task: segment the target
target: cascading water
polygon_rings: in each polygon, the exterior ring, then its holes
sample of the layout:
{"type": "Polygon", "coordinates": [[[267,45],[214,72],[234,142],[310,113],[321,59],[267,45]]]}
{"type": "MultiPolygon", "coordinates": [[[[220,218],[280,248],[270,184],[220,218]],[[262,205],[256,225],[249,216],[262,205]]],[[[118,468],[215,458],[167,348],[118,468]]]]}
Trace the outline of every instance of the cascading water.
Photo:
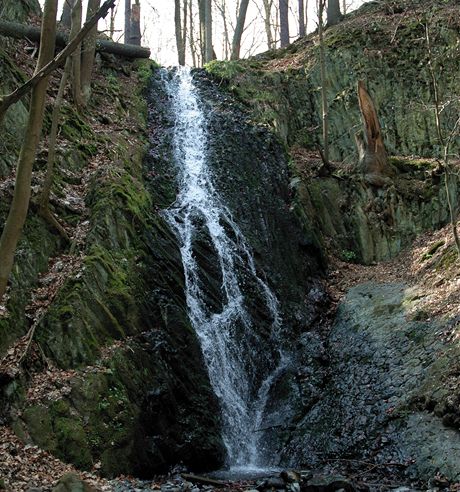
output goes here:
{"type": "Polygon", "coordinates": [[[279,338],[281,326],[277,299],[265,281],[258,273],[251,249],[216,189],[207,156],[208,137],[205,116],[189,69],[178,69],[170,80],[165,82],[172,101],[172,109],[175,120],[173,146],[178,175],[179,190],[175,203],[163,213],[179,239],[186,283],[186,296],[190,319],[198,335],[212,386],[220,402],[223,422],[223,438],[228,454],[228,465],[232,468],[259,468],[267,465],[267,451],[261,441],[267,402],[272,383],[289,362],[280,349],[279,338]],[[208,301],[206,281],[203,277],[197,257],[196,247],[197,241],[206,241],[215,258],[216,269],[221,284],[220,301],[212,306],[208,301]],[[245,291],[250,284],[252,296],[257,298],[270,319],[268,334],[259,335],[250,312],[245,291]]]}

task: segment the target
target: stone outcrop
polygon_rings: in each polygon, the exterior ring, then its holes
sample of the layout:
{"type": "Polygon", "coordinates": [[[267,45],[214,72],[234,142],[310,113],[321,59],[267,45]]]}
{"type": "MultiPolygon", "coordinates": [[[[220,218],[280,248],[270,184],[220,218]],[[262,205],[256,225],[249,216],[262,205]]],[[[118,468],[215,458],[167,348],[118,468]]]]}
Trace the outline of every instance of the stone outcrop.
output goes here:
{"type": "MultiPolygon", "coordinates": [[[[419,319],[407,312],[415,307],[423,292],[402,284],[388,284],[366,283],[352,288],[339,307],[336,320],[327,341],[327,352],[322,345],[322,351],[328,359],[327,367],[316,365],[317,400],[306,399],[305,414],[292,434],[285,450],[285,459],[293,463],[322,463],[329,458],[340,456],[358,457],[382,463],[400,463],[407,476],[429,479],[439,472],[453,482],[460,479],[458,458],[460,451],[460,436],[457,423],[446,427],[443,416],[449,391],[440,381],[447,375],[446,367],[458,358],[458,346],[453,345],[442,335],[450,330],[448,321],[419,319]]],[[[311,366],[310,359],[321,354],[313,343],[304,346],[305,356],[304,395],[310,395],[312,381],[308,376],[311,366]]]]}

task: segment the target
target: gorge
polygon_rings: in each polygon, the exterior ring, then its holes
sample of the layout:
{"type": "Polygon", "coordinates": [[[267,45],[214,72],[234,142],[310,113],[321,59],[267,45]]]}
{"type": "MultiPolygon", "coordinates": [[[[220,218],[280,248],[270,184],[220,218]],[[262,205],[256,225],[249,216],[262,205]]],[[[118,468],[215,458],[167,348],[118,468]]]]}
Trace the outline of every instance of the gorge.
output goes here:
{"type": "MultiPolygon", "coordinates": [[[[0,483],[13,490],[52,489],[60,475],[71,471],[103,490],[193,490],[179,474],[217,472],[220,480],[266,476],[289,470],[302,471],[302,480],[242,483],[241,487],[263,490],[386,490],[403,486],[418,490],[455,490],[460,479],[459,267],[450,227],[447,191],[458,208],[458,136],[452,140],[452,179],[447,183],[438,166],[430,78],[418,15],[432,8],[435,48],[443,57],[439,91],[452,98],[443,115],[444,132],[456,118],[460,66],[458,5],[454,1],[420,2],[412,10],[402,0],[369,3],[325,32],[331,124],[331,172],[323,174],[318,146],[320,105],[316,34],[307,35],[287,47],[246,60],[210,63],[203,69],[161,68],[149,61],[133,62],[101,55],[94,87],[94,100],[86,115],[65,102],[57,152],[57,174],[51,206],[73,234],[70,247],[37,215],[35,202],[45,169],[45,140],[34,169],[31,205],[5,305],[0,308],[0,483]],[[375,98],[392,168],[393,178],[382,187],[369,184],[358,168],[353,135],[360,121],[355,85],[363,77],[375,98]],[[326,486],[314,481],[311,476],[325,476],[326,486]]],[[[25,102],[19,102],[0,129],[0,224],[11,200],[15,162],[27,112],[25,102]]],[[[0,90],[6,93],[33,71],[33,61],[21,55],[26,41],[7,40],[0,50],[0,90]]],[[[15,21],[38,8],[32,0],[10,6],[15,21]]],[[[49,100],[44,121],[47,133],[53,100],[49,100]]]]}

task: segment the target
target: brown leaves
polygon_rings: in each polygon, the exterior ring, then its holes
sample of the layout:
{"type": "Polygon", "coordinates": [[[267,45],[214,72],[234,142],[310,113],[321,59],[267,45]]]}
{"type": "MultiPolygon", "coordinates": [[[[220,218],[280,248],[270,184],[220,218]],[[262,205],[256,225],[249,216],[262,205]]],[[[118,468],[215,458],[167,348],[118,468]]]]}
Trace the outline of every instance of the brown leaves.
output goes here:
{"type": "Polygon", "coordinates": [[[101,491],[110,491],[112,488],[107,481],[88,473],[82,473],[75,470],[72,466],[65,464],[48,453],[33,445],[24,443],[9,429],[5,427],[0,427],[0,476],[3,480],[7,490],[17,492],[24,492],[33,487],[44,487],[44,490],[49,490],[58,480],[63,474],[71,472],[75,473],[80,476],[89,483],[101,491]]]}

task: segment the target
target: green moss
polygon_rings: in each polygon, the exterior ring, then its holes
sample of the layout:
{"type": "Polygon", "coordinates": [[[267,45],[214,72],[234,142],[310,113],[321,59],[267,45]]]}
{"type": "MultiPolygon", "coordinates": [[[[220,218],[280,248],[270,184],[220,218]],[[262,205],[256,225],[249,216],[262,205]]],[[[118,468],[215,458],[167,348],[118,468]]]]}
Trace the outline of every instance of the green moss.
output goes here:
{"type": "Polygon", "coordinates": [[[389,159],[389,163],[397,168],[400,172],[409,173],[415,171],[427,171],[434,168],[438,163],[434,160],[425,159],[419,158],[414,158],[399,156],[390,156],[389,159]]]}
{"type": "Polygon", "coordinates": [[[420,260],[422,262],[423,262],[433,257],[438,250],[445,244],[445,240],[441,240],[436,242],[428,249],[428,251],[423,254],[420,260]]]}
{"type": "Polygon", "coordinates": [[[48,409],[45,406],[39,405],[26,408],[23,412],[23,419],[27,425],[28,430],[34,442],[47,451],[55,452],[57,446],[57,442],[54,436],[53,430],[52,419],[48,409]]]}
{"type": "Polygon", "coordinates": [[[245,69],[243,65],[240,60],[225,61],[213,60],[205,65],[205,70],[212,75],[217,78],[228,81],[233,78],[242,73],[245,69]]]}
{"type": "Polygon", "coordinates": [[[158,63],[153,60],[142,60],[140,59],[135,62],[134,68],[138,75],[139,82],[142,87],[146,88],[150,80],[153,71],[158,69],[161,67],[158,63]]]}
{"type": "Polygon", "coordinates": [[[92,459],[85,431],[82,424],[76,418],[61,417],[57,417],[54,423],[54,430],[56,435],[58,446],[56,450],[57,456],[76,465],[78,468],[89,469],[92,464],[92,459]]]}
{"type": "Polygon", "coordinates": [[[444,251],[440,259],[436,264],[435,267],[443,270],[447,270],[457,263],[459,261],[458,254],[458,253],[454,246],[451,246],[444,251]]]}

